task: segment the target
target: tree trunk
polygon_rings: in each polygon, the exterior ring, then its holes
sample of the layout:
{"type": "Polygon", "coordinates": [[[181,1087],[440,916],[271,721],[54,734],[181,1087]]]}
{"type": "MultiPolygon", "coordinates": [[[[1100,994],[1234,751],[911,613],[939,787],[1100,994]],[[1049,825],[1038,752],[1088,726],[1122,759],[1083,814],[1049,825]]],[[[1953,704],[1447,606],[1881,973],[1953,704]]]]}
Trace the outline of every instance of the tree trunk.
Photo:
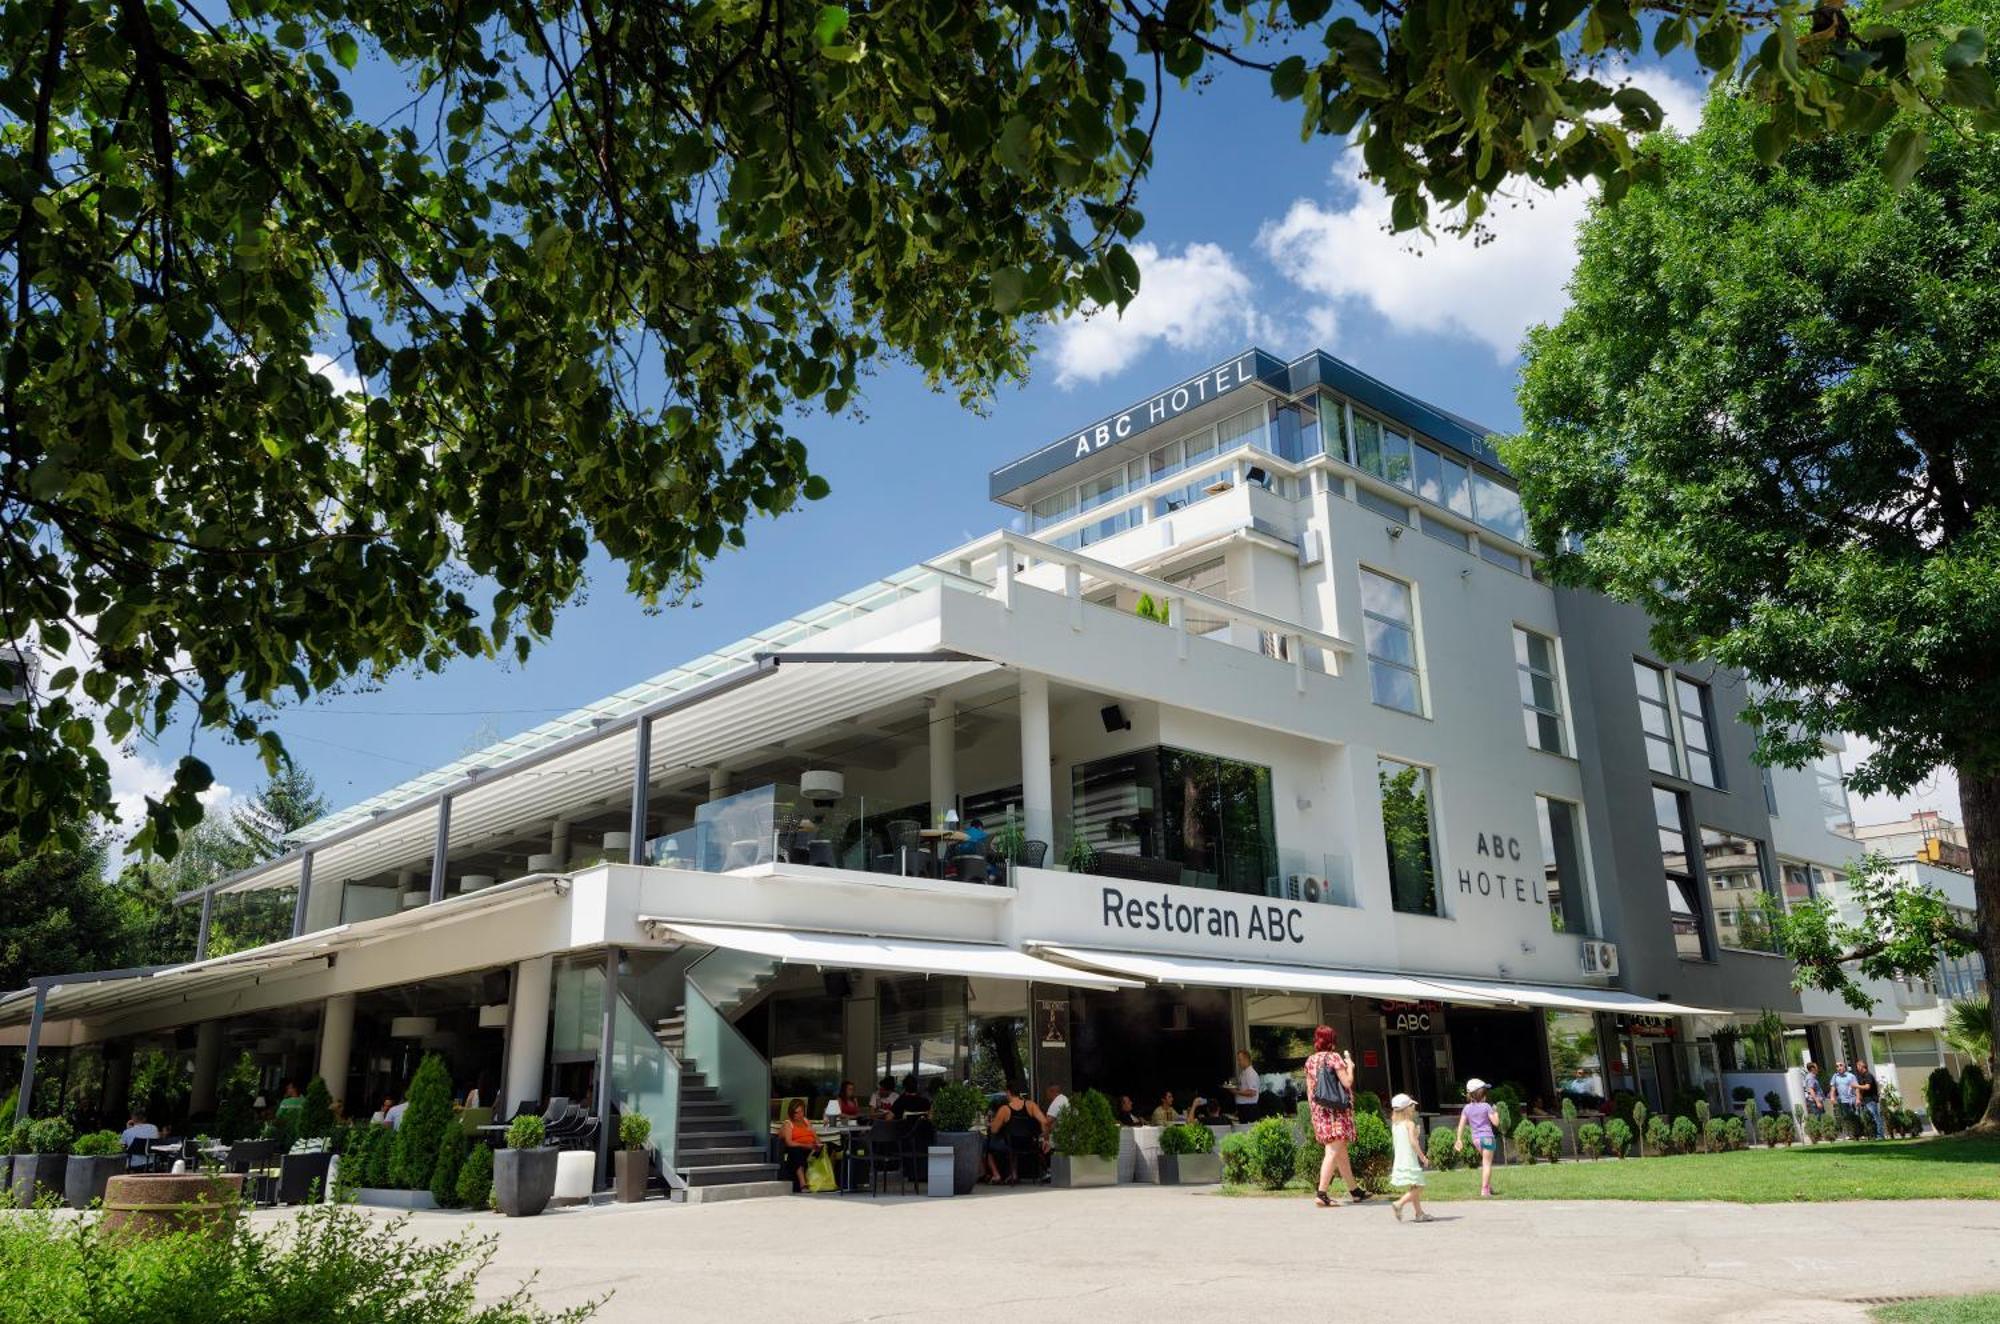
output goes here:
{"type": "MultiPolygon", "coordinates": [[[[2000,773],[1985,772],[1975,773],[1969,768],[1959,770],[1961,810],[1972,864],[1977,905],[1976,918],[1979,946],[1989,985],[2000,977],[2000,773]]],[[[1989,1096],[1984,1116],[1973,1127],[1983,1134],[2000,1134],[2000,1089],[1989,1096]]],[[[2000,1046],[2000,998],[1989,999],[1989,1028],[1995,1033],[1995,1044],[2000,1046]]]]}

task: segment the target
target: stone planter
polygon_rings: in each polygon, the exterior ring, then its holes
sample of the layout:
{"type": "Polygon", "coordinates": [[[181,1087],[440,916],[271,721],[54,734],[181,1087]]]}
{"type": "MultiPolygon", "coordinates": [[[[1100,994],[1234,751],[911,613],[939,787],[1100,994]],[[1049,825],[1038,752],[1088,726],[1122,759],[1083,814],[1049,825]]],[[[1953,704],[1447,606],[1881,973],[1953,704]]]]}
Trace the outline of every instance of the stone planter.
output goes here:
{"type": "Polygon", "coordinates": [[[953,1174],[952,1193],[956,1195],[970,1195],[976,1187],[979,1176],[985,1136],[977,1132],[938,1132],[935,1137],[937,1145],[950,1147],[953,1152],[953,1174]]]}
{"type": "Polygon", "coordinates": [[[11,1183],[13,1201],[16,1207],[30,1207],[49,1197],[60,1200],[64,1197],[68,1156],[59,1154],[14,1155],[11,1183]]]}
{"type": "Polygon", "coordinates": [[[493,1194],[495,1205],[503,1215],[514,1217],[539,1215],[547,1206],[555,1191],[559,1150],[552,1146],[531,1149],[502,1149],[495,1153],[493,1194]]]}
{"type": "Polygon", "coordinates": [[[615,1200],[620,1203],[638,1203],[646,1198],[651,1162],[649,1153],[644,1149],[619,1151],[614,1155],[615,1200]]]}
{"type": "Polygon", "coordinates": [[[1202,1154],[1176,1154],[1162,1153],[1158,1160],[1159,1184],[1178,1185],[1219,1184],[1222,1178],[1221,1158],[1217,1152],[1202,1154]]]}
{"type": "Polygon", "coordinates": [[[143,1237],[190,1231],[206,1231],[216,1235],[224,1235],[241,1207],[242,1174],[134,1174],[114,1176],[108,1184],[100,1233],[143,1237]]]}
{"type": "Polygon", "coordinates": [[[438,1205],[428,1189],[412,1190],[364,1187],[356,1191],[356,1202],[362,1205],[410,1211],[426,1211],[438,1209],[438,1205]]]}
{"type": "Polygon", "coordinates": [[[324,1199],[332,1156],[329,1152],[288,1154],[281,1160],[277,1196],[278,1202],[289,1205],[300,1205],[324,1199]]]}
{"type": "Polygon", "coordinates": [[[1059,1187],[1079,1188],[1115,1185],[1117,1180],[1117,1161],[1093,1155],[1067,1155],[1059,1153],[1052,1155],[1052,1184],[1059,1187]]]}
{"type": "Polygon", "coordinates": [[[108,1156],[71,1156],[68,1162],[64,1188],[64,1201],[71,1208],[81,1210],[89,1208],[93,1202],[104,1200],[109,1180],[129,1171],[129,1156],[119,1154],[108,1156]]]}

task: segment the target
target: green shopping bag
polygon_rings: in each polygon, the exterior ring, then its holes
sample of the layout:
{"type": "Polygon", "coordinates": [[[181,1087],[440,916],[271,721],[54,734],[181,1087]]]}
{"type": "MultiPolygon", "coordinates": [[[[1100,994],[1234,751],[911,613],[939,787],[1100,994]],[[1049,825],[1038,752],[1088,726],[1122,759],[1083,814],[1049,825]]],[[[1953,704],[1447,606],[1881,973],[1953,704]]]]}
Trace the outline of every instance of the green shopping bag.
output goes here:
{"type": "Polygon", "coordinates": [[[832,1160],[827,1150],[823,1147],[811,1156],[806,1166],[807,1189],[812,1192],[836,1191],[837,1185],[832,1160]]]}

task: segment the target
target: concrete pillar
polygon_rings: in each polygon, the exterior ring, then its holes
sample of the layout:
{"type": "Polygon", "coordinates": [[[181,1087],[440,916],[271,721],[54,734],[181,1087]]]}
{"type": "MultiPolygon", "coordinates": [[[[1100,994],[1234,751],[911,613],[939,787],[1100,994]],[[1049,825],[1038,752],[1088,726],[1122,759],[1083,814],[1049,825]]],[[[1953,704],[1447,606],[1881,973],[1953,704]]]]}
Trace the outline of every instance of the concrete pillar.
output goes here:
{"type": "Polygon", "coordinates": [[[646,863],[647,824],[650,769],[651,719],[641,719],[635,726],[635,763],[630,817],[628,863],[638,865],[646,863]]]}
{"type": "Polygon", "coordinates": [[[729,792],[730,780],[728,772],[722,768],[718,767],[709,769],[708,778],[708,800],[712,802],[726,797],[729,792]]]}
{"type": "Polygon", "coordinates": [[[434,905],[445,899],[447,879],[452,797],[446,796],[439,800],[436,811],[436,836],[430,876],[429,903],[434,905]]]}
{"type": "Polygon", "coordinates": [[[519,962],[514,969],[512,1002],[507,1030],[505,1091],[499,1102],[509,1115],[519,1106],[540,1100],[543,1086],[553,977],[553,955],[542,955],[519,962]]]}
{"type": "Polygon", "coordinates": [[[216,1105],[217,1084],[223,1045],[223,1024],[219,1021],[202,1022],[198,1027],[193,1076],[189,1104],[191,1115],[204,1116],[212,1113],[216,1105]]]}
{"type": "Polygon", "coordinates": [[[292,937],[299,937],[307,931],[307,918],[312,896],[314,855],[308,851],[302,858],[291,933],[292,937]]]}
{"type": "Polygon", "coordinates": [[[29,1120],[33,1104],[36,1072],[41,1033],[46,1010],[47,988],[38,985],[35,989],[31,1018],[27,1034],[18,1094],[15,1124],[29,1120]]]}
{"type": "Polygon", "coordinates": [[[550,853],[556,857],[555,862],[558,871],[567,868],[569,857],[569,843],[570,823],[563,819],[556,819],[551,830],[550,853]]]}
{"type": "Polygon", "coordinates": [[[1045,676],[1030,673],[1022,675],[1020,682],[1020,743],[1024,832],[1027,839],[1048,842],[1049,852],[1045,864],[1057,858],[1059,844],[1054,841],[1055,828],[1051,771],[1051,749],[1048,683],[1045,676]]]}
{"type": "Polygon", "coordinates": [[[324,1004],[316,1074],[323,1080],[335,1104],[345,1106],[348,1081],[356,1000],[354,994],[336,994],[328,997],[324,1004]]]}
{"type": "Polygon", "coordinates": [[[938,822],[947,811],[955,809],[957,804],[957,789],[955,769],[955,748],[956,704],[953,700],[938,698],[929,701],[929,794],[933,822],[938,822]]]}

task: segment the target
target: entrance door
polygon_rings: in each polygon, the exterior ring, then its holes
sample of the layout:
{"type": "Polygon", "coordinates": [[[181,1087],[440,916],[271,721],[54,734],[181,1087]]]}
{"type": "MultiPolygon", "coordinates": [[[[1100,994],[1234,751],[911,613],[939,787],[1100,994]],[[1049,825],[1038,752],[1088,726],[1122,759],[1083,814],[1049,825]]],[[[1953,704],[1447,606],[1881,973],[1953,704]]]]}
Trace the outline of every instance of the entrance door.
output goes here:
{"type": "Polygon", "coordinates": [[[1391,1060],[1394,1065],[1392,1089],[1411,1093],[1418,1101],[1420,1112],[1438,1112],[1442,1101],[1453,1098],[1452,1088],[1453,1074],[1450,1042],[1448,1036],[1440,1034],[1402,1034],[1390,1036],[1391,1060]]]}

